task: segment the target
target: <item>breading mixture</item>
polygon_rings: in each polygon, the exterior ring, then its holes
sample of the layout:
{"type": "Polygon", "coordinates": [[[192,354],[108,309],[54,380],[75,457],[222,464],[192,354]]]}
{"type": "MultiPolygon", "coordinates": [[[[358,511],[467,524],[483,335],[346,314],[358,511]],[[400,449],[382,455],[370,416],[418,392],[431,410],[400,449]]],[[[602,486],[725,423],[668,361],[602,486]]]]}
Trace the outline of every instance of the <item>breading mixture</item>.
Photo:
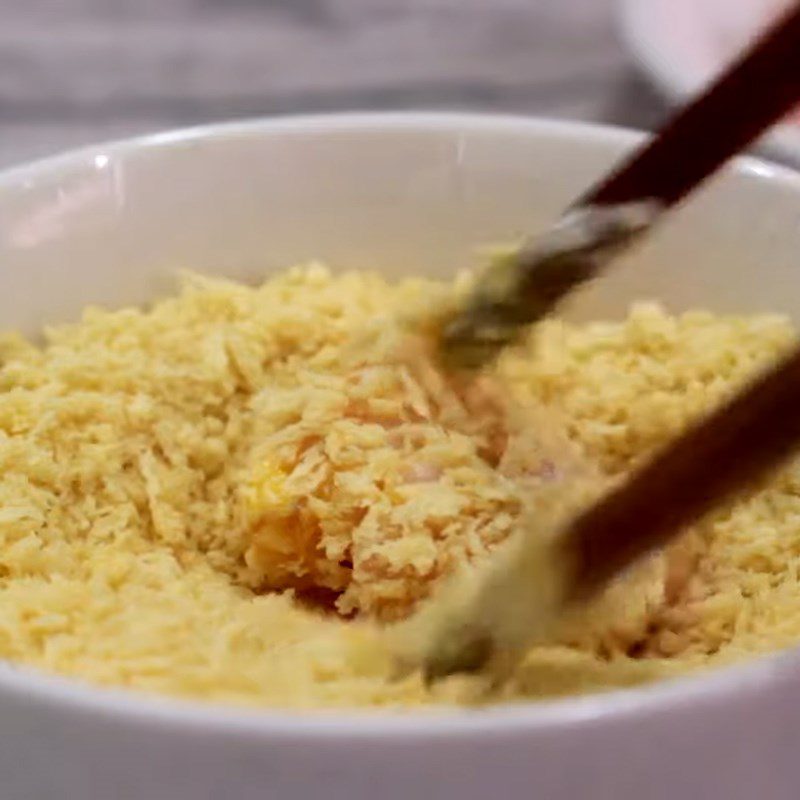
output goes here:
{"type": "MultiPolygon", "coordinates": [[[[41,348],[12,334],[0,338],[0,657],[93,682],[241,704],[284,707],[405,706],[484,701],[482,678],[454,678],[428,689],[416,673],[397,680],[381,634],[384,625],[407,617],[449,576],[484,562],[528,514],[579,485],[601,491],[790,345],[796,335],[787,320],[769,317],[722,317],[699,311],[674,317],[654,306],[637,306],[623,322],[574,326],[549,320],[520,351],[507,354],[493,372],[470,386],[443,375],[431,354],[427,326],[465,288],[416,278],[395,284],[365,272],[336,275],[316,265],[290,270],[255,288],[190,275],[179,295],[145,310],[86,311],[80,323],[49,330],[41,348]]],[[[551,642],[533,649],[497,700],[601,690],[668,676],[794,644],[800,637],[800,469],[792,465],[751,498],[714,514],[670,550],[633,569],[579,618],[567,620],[551,642]]]]}

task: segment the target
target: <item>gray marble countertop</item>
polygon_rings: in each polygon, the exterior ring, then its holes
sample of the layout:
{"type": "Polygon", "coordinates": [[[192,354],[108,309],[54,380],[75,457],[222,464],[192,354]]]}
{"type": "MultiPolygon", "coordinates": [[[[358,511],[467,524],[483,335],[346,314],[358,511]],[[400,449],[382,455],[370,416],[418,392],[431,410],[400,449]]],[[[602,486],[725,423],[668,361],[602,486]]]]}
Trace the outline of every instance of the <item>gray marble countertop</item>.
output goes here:
{"type": "Polygon", "coordinates": [[[617,35],[614,0],[0,0],[0,167],[96,141],[165,128],[238,117],[314,111],[421,108],[491,110],[603,121],[650,128],[665,111],[660,101],[637,74],[617,35]]]}

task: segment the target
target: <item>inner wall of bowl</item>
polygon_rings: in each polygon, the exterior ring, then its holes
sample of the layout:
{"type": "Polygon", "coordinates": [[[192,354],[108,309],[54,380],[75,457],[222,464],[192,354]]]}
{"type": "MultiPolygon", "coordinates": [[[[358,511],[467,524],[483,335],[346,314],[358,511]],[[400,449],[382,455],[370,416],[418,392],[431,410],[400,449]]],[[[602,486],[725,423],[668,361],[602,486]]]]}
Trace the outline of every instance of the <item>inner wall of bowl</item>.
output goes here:
{"type": "MultiPolygon", "coordinates": [[[[0,326],[35,333],[44,324],[76,319],[85,305],[117,306],[146,302],[173,289],[177,270],[187,269],[256,281],[277,268],[308,260],[323,260],[338,268],[378,269],[394,276],[419,272],[443,277],[478,263],[481,246],[513,241],[543,228],[576,194],[634,144],[635,138],[621,132],[580,126],[485,118],[412,116],[394,118],[338,118],[232,126],[185,136],[158,136],[144,143],[112,145],[12,172],[0,179],[0,326]]],[[[800,247],[800,180],[752,162],[731,171],[662,226],[649,243],[572,304],[571,313],[583,317],[617,317],[637,298],[659,298],[676,310],[701,306],[723,311],[774,310],[800,313],[800,276],[795,259],[800,247]]]]}

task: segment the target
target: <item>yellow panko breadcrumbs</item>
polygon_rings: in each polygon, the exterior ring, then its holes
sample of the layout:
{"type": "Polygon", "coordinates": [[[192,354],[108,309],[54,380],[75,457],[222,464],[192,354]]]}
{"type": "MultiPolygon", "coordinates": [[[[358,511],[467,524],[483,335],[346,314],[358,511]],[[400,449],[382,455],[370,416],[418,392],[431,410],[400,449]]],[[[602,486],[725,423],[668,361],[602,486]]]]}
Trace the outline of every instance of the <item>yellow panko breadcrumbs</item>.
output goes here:
{"type": "MultiPolygon", "coordinates": [[[[408,617],[450,574],[484,561],[546,493],[584,481],[601,489],[615,481],[793,343],[796,333],[786,320],[772,316],[722,317],[699,311],[675,317],[652,305],[638,306],[624,322],[572,326],[556,320],[541,324],[525,347],[504,356],[494,373],[469,386],[441,374],[431,354],[425,321],[453,302],[457,287],[418,278],[393,284],[376,275],[352,272],[336,276],[317,265],[289,270],[256,288],[189,275],[179,296],[146,310],[86,311],[80,323],[48,330],[42,348],[11,334],[0,338],[0,658],[97,683],[240,704],[283,707],[404,706],[484,700],[482,678],[455,678],[427,688],[418,674],[399,678],[380,632],[385,624],[408,617]]],[[[669,550],[625,575],[577,619],[566,620],[552,642],[532,649],[498,699],[536,698],[630,685],[787,646],[800,640],[800,467],[785,468],[751,498],[716,512],[669,550]]]]}

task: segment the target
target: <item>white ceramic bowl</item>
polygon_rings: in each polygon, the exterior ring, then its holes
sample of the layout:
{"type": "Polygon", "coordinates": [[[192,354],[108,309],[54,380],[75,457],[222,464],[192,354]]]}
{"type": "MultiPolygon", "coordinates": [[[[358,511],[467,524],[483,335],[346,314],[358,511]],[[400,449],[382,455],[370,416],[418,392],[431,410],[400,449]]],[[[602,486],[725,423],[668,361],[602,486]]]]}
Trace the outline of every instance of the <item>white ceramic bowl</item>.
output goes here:
{"type": "MultiPolygon", "coordinates": [[[[0,321],[33,332],[45,321],[73,319],[87,302],[118,304],[144,301],[169,288],[173,269],[183,266],[249,278],[298,260],[317,256],[339,265],[446,274],[473,261],[473,247],[514,237],[543,225],[580,189],[637,141],[636,133],[515,118],[410,114],[256,121],[167,134],[93,148],[6,172],[0,178],[0,321]]],[[[0,796],[5,800],[179,800],[351,798],[477,800],[498,795],[558,799],[795,798],[800,772],[795,742],[800,723],[800,653],[793,652],[701,677],[601,696],[464,713],[303,715],[243,712],[93,688],[9,666],[0,669],[0,796]]],[[[622,266],[576,304],[575,314],[620,314],[634,297],[659,297],[675,308],[703,306],[721,310],[781,309],[800,316],[800,177],[750,159],[740,163],[667,225],[634,262],[622,266]]]]}
{"type": "MultiPolygon", "coordinates": [[[[792,0],[619,0],[621,26],[624,39],[640,66],[672,103],[682,103],[701,89],[774,17],[791,4],[792,0]]],[[[789,121],[778,126],[763,139],[758,148],[764,154],[795,166],[800,166],[800,115],[795,114],[789,121]]]]}

